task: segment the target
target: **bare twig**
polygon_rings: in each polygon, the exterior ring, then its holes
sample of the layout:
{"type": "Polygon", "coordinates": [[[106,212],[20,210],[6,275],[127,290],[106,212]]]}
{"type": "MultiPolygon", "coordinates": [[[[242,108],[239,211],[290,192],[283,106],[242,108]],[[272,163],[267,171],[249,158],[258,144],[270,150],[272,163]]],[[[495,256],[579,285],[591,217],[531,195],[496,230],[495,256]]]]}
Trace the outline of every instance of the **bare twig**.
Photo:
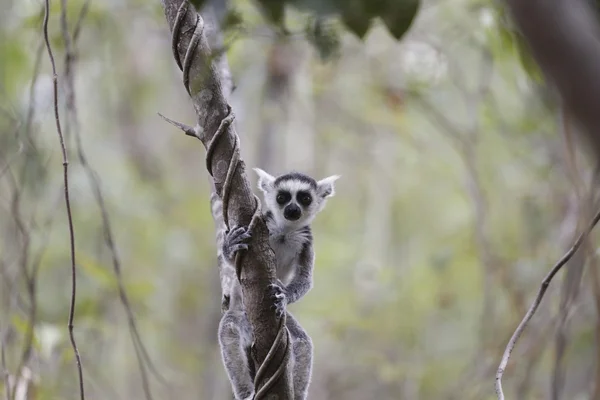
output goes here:
{"type": "Polygon", "coordinates": [[[200,139],[197,132],[196,131],[193,127],[173,120],[165,116],[160,113],[158,113],[159,116],[169,123],[173,125],[183,131],[186,135],[200,139]]]}
{"type": "Polygon", "coordinates": [[[65,125],[65,134],[73,130],[78,158],[86,173],[93,191],[94,197],[100,211],[104,236],[104,241],[111,254],[113,268],[116,278],[120,300],[125,310],[129,328],[142,380],[142,386],[146,399],[151,400],[152,396],[149,381],[146,370],[146,365],[162,384],[167,384],[165,380],[154,365],[141,338],[130,302],[123,281],[121,263],[110,220],[102,189],[99,175],[90,164],[85,153],[82,141],[76,103],[76,97],[74,81],[74,64],[76,60],[76,45],[83,21],[89,6],[89,0],[83,6],[76,24],[72,40],[69,33],[66,12],[66,0],[62,0],[61,15],[61,29],[66,51],[65,56],[65,78],[67,99],[66,104],[67,117],[65,125]]]}
{"type": "Polygon", "coordinates": [[[76,295],[76,272],[75,249],[75,240],[69,192],[68,177],[68,161],[67,150],[61,128],[58,105],[58,79],[54,57],[49,40],[48,29],[48,22],[50,10],[49,0],[45,0],[45,10],[43,28],[44,39],[52,67],[53,77],[53,86],[54,108],[56,127],[61,148],[63,163],[64,187],[65,203],[68,221],[70,238],[71,271],[72,281],[72,287],[69,316],[68,319],[68,329],[71,343],[76,360],[79,381],[80,399],[85,400],[85,397],[81,359],[76,343],[73,331],[74,325],[74,318],[76,295]]]}
{"type": "Polygon", "coordinates": [[[502,378],[511,354],[518,340],[538,308],[549,285],[555,275],[573,256],[580,247],[589,233],[600,220],[600,210],[595,215],[588,227],[580,234],[572,246],[551,269],[542,282],[537,294],[526,314],[514,332],[507,345],[498,368],[495,379],[495,386],[498,399],[503,400],[504,396],[502,388],[502,378]]]}

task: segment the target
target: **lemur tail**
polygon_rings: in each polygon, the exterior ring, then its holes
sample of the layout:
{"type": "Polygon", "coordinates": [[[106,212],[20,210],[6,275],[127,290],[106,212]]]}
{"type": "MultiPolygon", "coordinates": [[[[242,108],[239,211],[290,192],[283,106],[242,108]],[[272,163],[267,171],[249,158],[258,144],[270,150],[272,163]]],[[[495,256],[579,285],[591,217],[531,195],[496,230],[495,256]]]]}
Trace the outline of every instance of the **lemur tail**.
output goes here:
{"type": "Polygon", "coordinates": [[[213,192],[210,199],[212,216],[215,222],[216,230],[216,236],[217,256],[222,292],[224,306],[228,309],[243,309],[243,299],[240,285],[236,275],[235,266],[229,264],[225,259],[222,253],[222,249],[224,238],[227,228],[224,223],[223,214],[222,200],[217,194],[213,192]]]}

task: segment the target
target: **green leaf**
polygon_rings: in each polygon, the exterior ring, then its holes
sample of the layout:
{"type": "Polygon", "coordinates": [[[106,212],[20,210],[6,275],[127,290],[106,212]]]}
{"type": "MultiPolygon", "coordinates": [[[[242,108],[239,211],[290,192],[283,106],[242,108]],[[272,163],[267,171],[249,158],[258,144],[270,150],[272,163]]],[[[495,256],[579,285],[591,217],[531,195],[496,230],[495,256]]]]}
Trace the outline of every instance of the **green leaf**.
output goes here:
{"type": "Polygon", "coordinates": [[[420,0],[388,0],[388,6],[383,14],[379,14],[389,31],[396,40],[399,40],[410,28],[414,20],[420,6],[420,0]]]}
{"type": "Polygon", "coordinates": [[[371,16],[370,18],[361,0],[348,0],[345,4],[345,6],[341,14],[342,20],[348,29],[360,38],[363,39],[371,24],[371,16]]]}
{"type": "Polygon", "coordinates": [[[366,13],[368,17],[376,17],[385,15],[386,12],[389,6],[390,0],[365,0],[364,7],[366,13]]]}

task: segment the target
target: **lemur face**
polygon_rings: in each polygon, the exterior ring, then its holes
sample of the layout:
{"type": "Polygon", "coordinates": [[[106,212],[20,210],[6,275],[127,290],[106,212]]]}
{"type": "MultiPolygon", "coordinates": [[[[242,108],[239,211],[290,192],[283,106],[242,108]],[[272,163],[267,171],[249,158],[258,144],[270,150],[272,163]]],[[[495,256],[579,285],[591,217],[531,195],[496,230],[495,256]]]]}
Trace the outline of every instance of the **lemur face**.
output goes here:
{"type": "Polygon", "coordinates": [[[304,226],[310,224],[317,213],[323,209],[326,199],[334,195],[334,182],[340,176],[332,176],[317,182],[311,177],[301,173],[294,172],[285,174],[276,178],[257,168],[255,170],[259,176],[258,186],[263,192],[267,208],[272,211],[275,217],[282,223],[293,226],[304,226]]]}

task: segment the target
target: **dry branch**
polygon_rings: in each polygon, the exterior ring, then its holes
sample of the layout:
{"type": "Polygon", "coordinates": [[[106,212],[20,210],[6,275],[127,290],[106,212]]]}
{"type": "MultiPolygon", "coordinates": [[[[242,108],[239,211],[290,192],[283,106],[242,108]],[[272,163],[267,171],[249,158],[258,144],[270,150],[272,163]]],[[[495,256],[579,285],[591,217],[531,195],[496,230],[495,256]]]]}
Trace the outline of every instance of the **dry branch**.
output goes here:
{"type": "MultiPolygon", "coordinates": [[[[597,106],[600,102],[600,82],[597,78],[597,73],[600,69],[600,27],[598,23],[598,14],[590,2],[583,0],[504,0],[510,11],[514,21],[530,47],[533,57],[537,61],[548,80],[558,90],[565,109],[579,125],[579,131],[588,141],[596,160],[600,159],[600,114],[597,110],[597,106]]],[[[496,390],[498,399],[504,399],[501,380],[511,352],[520,336],[539,305],[547,287],[553,277],[575,252],[584,240],[591,229],[598,221],[600,215],[597,213],[592,223],[579,237],[574,245],[545,278],[532,305],[510,340],[505,351],[496,376],[496,390]]]]}
{"type": "Polygon", "coordinates": [[[543,280],[536,296],[525,316],[516,329],[509,341],[507,345],[496,374],[495,383],[496,392],[499,400],[504,400],[504,396],[502,386],[502,378],[512,352],[518,340],[539,306],[550,283],[558,271],[570,260],[580,247],[590,232],[600,220],[600,210],[595,216],[584,232],[581,233],[573,245],[553,267],[543,280]]]}
{"type": "Polygon", "coordinates": [[[183,72],[183,83],[191,98],[197,115],[197,122],[194,132],[207,149],[207,168],[212,175],[217,195],[223,198],[224,220],[231,226],[249,226],[253,221],[252,236],[249,249],[240,259],[240,279],[246,312],[254,333],[253,362],[265,368],[258,368],[259,387],[266,388],[265,383],[282,371],[279,367],[283,365],[285,370],[266,393],[281,399],[291,398],[292,384],[288,363],[283,364],[289,351],[289,338],[285,335],[279,335],[281,326],[270,301],[269,284],[275,282],[275,259],[268,241],[268,230],[262,218],[253,218],[258,204],[246,175],[244,162],[239,159],[239,141],[229,106],[224,96],[218,71],[212,61],[212,56],[204,30],[204,20],[185,0],[162,0],[166,18],[173,35],[173,50],[176,63],[183,72]],[[263,364],[267,358],[271,361],[263,364]]]}
{"type": "Polygon", "coordinates": [[[56,127],[60,143],[63,162],[63,169],[64,187],[65,203],[68,221],[70,240],[71,272],[72,280],[72,289],[68,325],[69,334],[71,343],[76,359],[79,381],[80,399],[85,400],[85,397],[81,359],[74,336],[73,330],[74,326],[74,312],[76,297],[76,272],[75,249],[75,239],[69,192],[68,173],[68,156],[64,138],[61,127],[59,114],[58,101],[58,79],[54,57],[49,39],[48,30],[48,24],[50,9],[49,0],[45,0],[45,10],[43,26],[43,33],[49,58],[51,63],[53,75],[53,104],[56,127]]]}

